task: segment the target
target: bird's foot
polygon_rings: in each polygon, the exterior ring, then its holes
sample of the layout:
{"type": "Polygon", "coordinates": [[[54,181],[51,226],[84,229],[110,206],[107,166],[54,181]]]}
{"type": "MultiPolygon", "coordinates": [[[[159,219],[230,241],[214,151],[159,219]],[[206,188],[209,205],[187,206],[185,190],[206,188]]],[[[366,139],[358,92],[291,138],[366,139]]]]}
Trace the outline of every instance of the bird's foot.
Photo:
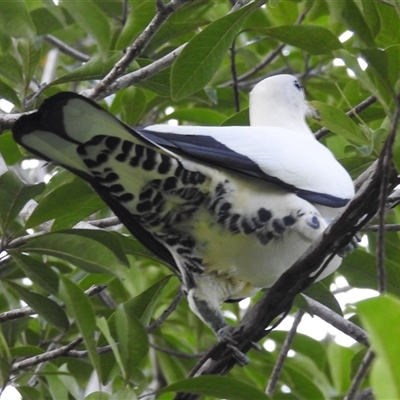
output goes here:
{"type": "Polygon", "coordinates": [[[337,254],[341,257],[343,258],[350,254],[350,253],[358,248],[361,241],[361,236],[358,232],[356,235],[352,237],[351,241],[345,246],[339,249],[337,254]]]}
{"type": "MultiPolygon", "coordinates": [[[[232,351],[234,357],[240,366],[244,366],[249,364],[249,359],[246,354],[245,354],[237,348],[237,342],[232,335],[233,327],[228,325],[219,330],[217,333],[218,341],[226,343],[227,347],[232,351]]],[[[263,348],[257,343],[251,342],[252,347],[259,351],[263,348]]]]}
{"type": "MultiPolygon", "coordinates": [[[[337,255],[342,258],[343,258],[350,254],[350,253],[358,248],[361,241],[361,235],[357,232],[352,238],[350,242],[345,246],[344,246],[338,250],[337,255]]],[[[329,225],[332,221],[332,219],[325,219],[325,220],[329,225]]]]}

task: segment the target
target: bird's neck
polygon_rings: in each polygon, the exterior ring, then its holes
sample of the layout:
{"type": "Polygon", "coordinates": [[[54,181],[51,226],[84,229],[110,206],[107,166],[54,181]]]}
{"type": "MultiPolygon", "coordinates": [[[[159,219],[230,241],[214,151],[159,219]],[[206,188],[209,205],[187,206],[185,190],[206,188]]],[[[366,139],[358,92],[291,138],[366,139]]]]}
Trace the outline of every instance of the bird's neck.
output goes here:
{"type": "Polygon", "coordinates": [[[290,115],[286,113],[285,114],[277,112],[271,113],[266,112],[264,113],[257,112],[253,113],[250,112],[250,126],[260,126],[277,127],[294,131],[308,135],[312,134],[311,130],[305,120],[305,118],[298,115],[290,115]]]}

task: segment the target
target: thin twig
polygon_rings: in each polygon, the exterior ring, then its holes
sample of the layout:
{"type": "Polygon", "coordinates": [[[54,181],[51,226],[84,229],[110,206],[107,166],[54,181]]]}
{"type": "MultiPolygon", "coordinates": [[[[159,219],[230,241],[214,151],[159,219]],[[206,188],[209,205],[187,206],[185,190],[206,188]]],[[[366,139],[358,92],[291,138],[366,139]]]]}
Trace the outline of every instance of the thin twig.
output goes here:
{"type": "MultiPolygon", "coordinates": [[[[395,232],[400,231],[400,224],[386,224],[384,225],[384,229],[386,232],[390,231],[395,232]]],[[[378,232],[379,228],[379,225],[370,225],[365,227],[361,230],[364,232],[378,232]]]]}
{"type": "Polygon", "coordinates": [[[97,101],[102,99],[122,89],[133,85],[143,81],[157,74],[172,65],[175,60],[186,45],[185,43],[166,55],[150,64],[137,70],[127,74],[117,79],[107,87],[97,94],[96,94],[94,89],[87,89],[81,93],[83,96],[91,98],[97,101]]]}
{"type": "Polygon", "coordinates": [[[48,233],[49,232],[43,231],[39,231],[41,232],[37,232],[27,235],[18,237],[10,241],[7,245],[6,249],[10,249],[18,247],[23,245],[28,242],[28,241],[33,239],[44,235],[48,233]]]}
{"type": "Polygon", "coordinates": [[[168,317],[176,308],[183,296],[182,289],[178,290],[173,300],[166,310],[164,310],[164,311],[159,318],[146,328],[146,332],[150,333],[154,332],[168,317]]]}
{"type": "MultiPolygon", "coordinates": [[[[13,310],[1,313],[0,314],[0,324],[8,321],[13,320],[27,316],[37,314],[35,310],[29,307],[24,307],[22,308],[13,310]]],[[[94,285],[88,289],[84,292],[88,297],[92,297],[98,294],[103,291],[106,287],[106,285],[94,285]]],[[[65,305],[61,303],[60,307],[65,307],[65,305]]]]}
{"type": "Polygon", "coordinates": [[[81,52],[70,46],[56,37],[50,34],[44,36],[44,40],[65,54],[66,54],[79,61],[83,62],[87,62],[90,60],[90,56],[81,52]]]}
{"type": "Polygon", "coordinates": [[[286,359],[289,351],[293,343],[299,325],[301,321],[305,311],[298,310],[296,314],[291,328],[287,334],[270,377],[267,387],[265,391],[267,395],[272,398],[274,393],[286,359]]]}
{"type": "Polygon", "coordinates": [[[240,104],[239,93],[237,77],[236,62],[236,57],[235,40],[234,40],[230,49],[230,56],[231,72],[232,76],[234,100],[235,110],[237,114],[240,110],[240,104]]]}
{"type": "Polygon", "coordinates": [[[352,380],[350,388],[345,397],[344,400],[355,400],[358,390],[363,382],[365,377],[369,370],[371,364],[375,356],[370,348],[365,355],[357,371],[352,380]]]}
{"type": "Polygon", "coordinates": [[[55,350],[49,351],[45,353],[32,357],[26,359],[19,362],[13,364],[11,371],[13,372],[40,364],[46,361],[48,361],[64,355],[68,353],[74,348],[80,344],[84,340],[82,338],[78,338],[70,343],[55,350]]]}
{"type": "MultiPolygon", "coordinates": [[[[236,77],[236,84],[239,82],[245,81],[249,78],[257,73],[268,65],[280,55],[283,49],[287,45],[283,43],[279,45],[269,53],[268,52],[267,56],[256,65],[252,68],[246,72],[236,77]]],[[[309,9],[301,13],[297,19],[296,24],[301,24],[304,19],[310,8],[309,9]]],[[[235,80],[233,79],[218,85],[221,87],[227,87],[235,85],[235,80]]],[[[263,77],[267,77],[268,75],[263,77]]]]}
{"type": "Polygon", "coordinates": [[[173,350],[152,344],[149,345],[152,347],[156,350],[175,357],[187,359],[196,359],[200,358],[205,354],[203,353],[198,353],[192,354],[184,353],[179,351],[173,350]]]}
{"type": "Polygon", "coordinates": [[[93,99],[98,99],[100,94],[106,90],[111,85],[120,77],[124,74],[133,61],[143,52],[155,34],[161,27],[171,14],[172,14],[182,6],[193,0],[172,0],[166,4],[161,1],[156,1],[157,7],[156,14],[150,22],[137,38],[132,45],[127,48],[125,54],[115,65],[112,69],[95,87],[92,93],[89,97],[93,99]]]}
{"type": "Polygon", "coordinates": [[[128,18],[129,6],[128,0],[123,0],[122,11],[122,26],[125,26],[126,23],[128,18]]]}
{"type": "Polygon", "coordinates": [[[302,296],[304,297],[307,303],[307,307],[309,312],[314,315],[317,316],[329,324],[353,339],[366,347],[369,347],[368,336],[366,332],[361,328],[350,321],[344,318],[330,309],[324,305],[313,299],[303,294],[302,296]]]}
{"type": "MultiPolygon", "coordinates": [[[[346,113],[349,117],[353,117],[359,114],[364,110],[369,107],[377,101],[377,98],[374,96],[369,96],[369,97],[365,99],[361,102],[355,106],[346,113]]],[[[315,137],[319,140],[323,137],[330,133],[330,130],[324,127],[315,132],[315,137]]]]}
{"type": "MultiPolygon", "coordinates": [[[[62,356],[67,356],[73,358],[85,358],[89,356],[89,352],[86,350],[71,350],[62,356]]],[[[100,355],[104,354],[109,353],[112,351],[112,346],[110,345],[100,347],[96,348],[96,352],[100,355]]]]}

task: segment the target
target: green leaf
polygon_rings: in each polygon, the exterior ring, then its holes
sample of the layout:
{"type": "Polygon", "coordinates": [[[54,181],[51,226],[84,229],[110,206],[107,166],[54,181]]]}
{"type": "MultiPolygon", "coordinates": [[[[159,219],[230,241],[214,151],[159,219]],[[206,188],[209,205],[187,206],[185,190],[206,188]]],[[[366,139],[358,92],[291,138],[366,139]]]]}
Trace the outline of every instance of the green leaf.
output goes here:
{"type": "Polygon", "coordinates": [[[356,144],[361,145],[368,144],[368,140],[365,137],[360,127],[348,116],[342,111],[336,107],[317,101],[312,101],[311,104],[318,110],[320,118],[319,124],[327,128],[333,132],[346,139],[356,144]]]}
{"type": "Polygon", "coordinates": [[[338,49],[342,47],[342,45],[336,36],[330,31],[322,26],[312,25],[285,25],[275,27],[267,28],[260,30],[256,30],[270,37],[278,40],[283,43],[288,44],[306,51],[311,54],[315,55],[326,54],[338,49]]]}
{"type": "Polygon", "coordinates": [[[22,357],[35,356],[43,353],[43,349],[39,348],[41,347],[26,345],[28,346],[21,346],[17,344],[17,346],[11,349],[11,353],[12,357],[16,358],[17,357],[22,357]]]}
{"type": "Polygon", "coordinates": [[[358,62],[357,57],[346,50],[340,48],[335,54],[345,62],[346,66],[354,72],[358,80],[365,89],[370,93],[376,96],[385,108],[385,111],[390,112],[389,110],[390,108],[388,104],[389,102],[388,96],[380,90],[379,86],[375,84],[367,72],[368,71],[363,71],[358,62]]]}
{"type": "Polygon", "coordinates": [[[111,32],[109,22],[102,10],[91,0],[80,1],[72,0],[63,0],[62,5],[82,28],[87,32],[97,41],[100,51],[105,52],[109,50],[110,46],[111,32]]]}
{"type": "MultiPolygon", "coordinates": [[[[351,286],[362,288],[373,289],[378,290],[377,277],[376,260],[373,255],[360,249],[360,250],[355,251],[349,255],[344,259],[340,268],[340,272],[345,276],[351,286]]],[[[400,295],[400,271],[398,267],[398,263],[387,259],[385,261],[385,265],[387,276],[387,291],[396,295],[400,295]]]]}
{"type": "Polygon", "coordinates": [[[40,399],[41,395],[41,394],[37,389],[30,386],[17,386],[16,388],[24,400],[35,400],[40,399]]]}
{"type": "Polygon", "coordinates": [[[357,33],[360,38],[365,44],[368,47],[375,47],[374,40],[374,36],[371,31],[362,14],[356,4],[353,0],[348,0],[339,4],[343,7],[341,14],[347,25],[350,30],[357,33]]]}
{"type": "Polygon", "coordinates": [[[179,55],[172,67],[171,74],[171,95],[174,100],[180,100],[202,89],[211,79],[217,71],[242,24],[247,15],[254,10],[254,4],[248,5],[213,22],[191,40],[179,55]]]}
{"type": "Polygon", "coordinates": [[[25,301],[28,305],[53,326],[62,331],[66,331],[68,329],[69,325],[68,319],[64,311],[57,303],[50,299],[36,293],[30,291],[25,288],[14,283],[9,281],[5,281],[8,286],[15,292],[19,295],[21,299],[25,301]]]}
{"type": "Polygon", "coordinates": [[[100,377],[103,375],[100,367],[100,362],[96,347],[95,332],[96,334],[96,320],[94,311],[89,299],[77,285],[65,277],[61,276],[59,295],[66,305],[68,313],[74,320],[82,336],[91,361],[100,377]]]}
{"type": "Polygon", "coordinates": [[[249,116],[249,110],[250,109],[246,108],[235,114],[224,121],[222,122],[220,126],[248,126],[250,125],[249,116]]]}
{"type": "Polygon", "coordinates": [[[4,82],[0,79],[0,98],[2,98],[8,101],[14,105],[20,107],[20,101],[16,92],[13,88],[4,82]]]}
{"type": "Polygon", "coordinates": [[[101,79],[112,69],[115,64],[122,56],[120,52],[110,51],[105,54],[95,55],[87,62],[80,66],[76,68],[72,71],[51,82],[51,85],[57,85],[62,83],[84,81],[96,79],[101,79]]]}
{"type": "Polygon", "coordinates": [[[51,233],[31,239],[28,243],[20,247],[20,251],[26,252],[30,252],[48,255],[62,259],[73,264],[86,271],[96,273],[104,273],[118,276],[118,265],[121,263],[112,250],[98,241],[88,237],[82,233],[73,231],[73,233],[66,233],[60,232],[51,233]]]}
{"type": "Polygon", "coordinates": [[[5,53],[10,50],[10,49],[12,45],[12,38],[7,34],[0,29],[0,52],[5,53]]]}
{"type": "Polygon", "coordinates": [[[378,400],[395,399],[400,398],[400,365],[398,361],[400,358],[400,343],[398,339],[400,334],[399,316],[400,314],[400,300],[390,295],[385,295],[379,297],[366,300],[359,302],[356,306],[364,326],[369,334],[369,337],[373,350],[377,357],[373,364],[370,381],[375,395],[378,400]]]}
{"type": "Polygon", "coordinates": [[[332,341],[329,345],[327,353],[330,367],[330,371],[332,376],[333,383],[336,390],[339,394],[344,393],[347,391],[350,385],[351,371],[351,361],[354,355],[354,351],[352,349],[344,347],[339,345],[332,341]]]}
{"type": "Polygon", "coordinates": [[[136,37],[138,35],[143,31],[154,16],[155,8],[155,4],[153,0],[141,0],[140,2],[136,1],[132,4],[133,7],[131,12],[129,12],[127,19],[119,36],[116,46],[117,49],[122,50],[131,44],[136,37]]]}
{"type": "Polygon", "coordinates": [[[133,298],[124,304],[125,309],[127,314],[131,317],[140,320],[142,324],[146,327],[148,326],[156,305],[161,295],[164,288],[168,282],[172,275],[170,275],[163,278],[154,284],[149,288],[137,296],[133,298]]]}
{"type": "Polygon", "coordinates": [[[56,219],[52,230],[68,228],[76,224],[105,206],[103,202],[90,186],[81,179],[77,178],[72,181],[58,187],[43,197],[27,221],[25,227],[32,228],[52,219],[56,219]]]}
{"type": "MultiPolygon", "coordinates": [[[[137,86],[147,90],[151,91],[161,97],[165,97],[170,98],[170,85],[171,67],[165,69],[153,76],[145,80],[138,82],[137,86]]],[[[143,60],[137,60],[141,67],[144,65],[148,65],[150,63],[144,63],[143,60]]]]}
{"type": "Polygon", "coordinates": [[[385,51],[380,49],[375,48],[373,49],[360,49],[361,54],[363,55],[367,62],[370,68],[372,68],[375,74],[390,91],[394,90],[393,89],[392,85],[389,78],[389,69],[388,56],[385,51]]]}
{"type": "Polygon", "coordinates": [[[61,23],[48,9],[43,7],[44,8],[38,8],[32,11],[30,14],[36,30],[37,35],[42,35],[49,34],[56,30],[62,29],[64,27],[61,23]]]}
{"type": "Polygon", "coordinates": [[[35,29],[24,0],[14,0],[12,1],[0,1],[0,29],[6,34],[12,37],[17,38],[28,38],[32,39],[35,34],[35,29]]]}
{"type": "Polygon", "coordinates": [[[88,229],[74,229],[70,230],[59,231],[58,233],[68,234],[81,236],[87,238],[92,239],[109,249],[118,260],[120,264],[126,267],[130,266],[129,260],[127,259],[126,254],[124,248],[119,239],[122,235],[116,232],[111,232],[102,230],[88,229]]]}
{"type": "Polygon", "coordinates": [[[115,319],[116,329],[118,336],[120,353],[125,370],[127,374],[126,379],[130,378],[135,367],[138,367],[143,358],[147,355],[149,347],[147,332],[139,320],[127,314],[124,308],[121,306],[115,311],[115,319]]]}
{"type": "Polygon", "coordinates": [[[20,64],[11,54],[0,55],[0,74],[7,79],[15,84],[19,84],[22,80],[22,72],[20,64]]]}
{"type": "Polygon", "coordinates": [[[59,281],[57,274],[50,268],[50,266],[40,261],[26,255],[19,253],[15,250],[9,250],[9,252],[12,256],[17,265],[22,269],[24,273],[29,279],[40,287],[47,292],[51,294],[56,295],[58,291],[59,281]]]}
{"type": "Polygon", "coordinates": [[[365,21],[367,24],[371,32],[374,37],[378,35],[380,32],[382,23],[378,12],[376,3],[369,0],[362,0],[361,6],[365,21]]]}
{"type": "Polygon", "coordinates": [[[68,394],[69,391],[67,386],[66,386],[61,378],[61,371],[57,367],[50,363],[46,363],[43,368],[42,373],[46,374],[46,380],[48,384],[48,388],[50,392],[53,399],[64,400],[69,400],[68,394]]]}
{"type": "Polygon", "coordinates": [[[127,125],[132,126],[138,125],[141,118],[145,111],[146,107],[147,99],[145,94],[143,90],[136,88],[131,87],[126,89],[122,92],[122,114],[123,120],[127,125]]]}
{"type": "MultiPolygon", "coordinates": [[[[11,131],[6,131],[0,135],[0,151],[2,156],[4,160],[7,165],[13,165],[23,158],[23,154],[21,152],[19,147],[13,139],[11,131]]],[[[1,98],[1,91],[0,96],[1,98]]]]}
{"type": "Polygon", "coordinates": [[[40,60],[41,48],[37,47],[35,42],[26,40],[21,38],[18,42],[18,51],[20,56],[22,60],[22,69],[24,77],[24,87],[26,91],[35,73],[36,68],[40,60]]]}
{"type": "MultiPolygon", "coordinates": [[[[313,299],[319,302],[327,307],[331,310],[338,314],[338,315],[343,316],[343,314],[340,306],[334,295],[331,292],[323,283],[317,282],[306,289],[303,293],[313,299]]],[[[304,310],[308,312],[307,308],[304,310]]]]}
{"type": "Polygon", "coordinates": [[[174,383],[161,390],[160,393],[175,392],[187,392],[197,394],[204,396],[211,396],[222,399],[223,398],[227,398],[231,400],[246,400],[250,399],[255,400],[263,400],[270,399],[263,392],[247,384],[233,378],[224,376],[213,376],[209,375],[186,379],[174,383]]]}
{"type": "Polygon", "coordinates": [[[28,186],[23,184],[13,172],[9,171],[0,176],[0,227],[4,232],[8,226],[17,216],[27,202],[38,195],[44,190],[45,186],[44,184],[40,184],[28,186]]]}
{"type": "Polygon", "coordinates": [[[388,68],[388,72],[390,83],[394,89],[399,78],[398,74],[398,70],[397,66],[400,65],[400,44],[397,45],[394,45],[389,47],[384,50],[385,54],[387,57],[388,68]]]}
{"type": "Polygon", "coordinates": [[[125,369],[118,346],[111,333],[110,329],[106,320],[104,317],[99,317],[101,318],[97,318],[97,325],[106,340],[111,347],[114,356],[123,374],[125,379],[126,379],[127,375],[125,369]]]}

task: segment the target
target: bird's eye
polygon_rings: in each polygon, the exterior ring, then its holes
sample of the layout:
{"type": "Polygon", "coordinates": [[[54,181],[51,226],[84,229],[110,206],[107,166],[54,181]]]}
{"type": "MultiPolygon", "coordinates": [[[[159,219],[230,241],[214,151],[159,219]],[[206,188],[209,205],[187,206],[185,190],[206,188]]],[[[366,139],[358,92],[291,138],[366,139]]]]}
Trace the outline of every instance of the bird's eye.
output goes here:
{"type": "Polygon", "coordinates": [[[294,85],[297,89],[302,90],[303,90],[303,87],[301,83],[299,82],[301,81],[295,80],[294,83],[294,85]]]}

